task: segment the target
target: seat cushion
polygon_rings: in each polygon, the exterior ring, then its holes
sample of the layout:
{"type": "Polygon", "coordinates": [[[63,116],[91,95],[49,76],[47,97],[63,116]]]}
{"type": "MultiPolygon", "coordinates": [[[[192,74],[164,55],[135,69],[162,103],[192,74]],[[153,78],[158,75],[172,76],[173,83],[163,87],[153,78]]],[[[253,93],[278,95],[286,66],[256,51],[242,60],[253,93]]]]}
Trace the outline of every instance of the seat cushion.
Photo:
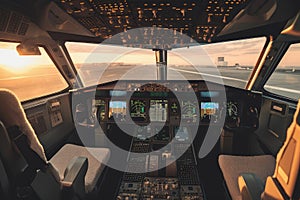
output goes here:
{"type": "Polygon", "coordinates": [[[64,173],[71,160],[75,157],[81,156],[84,157],[88,158],[88,169],[85,178],[85,189],[86,193],[93,191],[100,176],[103,171],[105,164],[109,159],[110,155],[110,150],[107,148],[96,148],[86,147],[70,144],[66,144],[53,156],[49,162],[59,171],[59,175],[62,181],[64,178],[64,173]]]}
{"type": "Polygon", "coordinates": [[[232,200],[237,200],[241,199],[241,197],[238,185],[238,176],[242,173],[254,173],[265,182],[267,177],[267,176],[271,176],[274,172],[276,162],[274,157],[270,155],[252,156],[239,156],[223,155],[219,155],[219,165],[223,174],[227,187],[232,198],[232,200]]]}

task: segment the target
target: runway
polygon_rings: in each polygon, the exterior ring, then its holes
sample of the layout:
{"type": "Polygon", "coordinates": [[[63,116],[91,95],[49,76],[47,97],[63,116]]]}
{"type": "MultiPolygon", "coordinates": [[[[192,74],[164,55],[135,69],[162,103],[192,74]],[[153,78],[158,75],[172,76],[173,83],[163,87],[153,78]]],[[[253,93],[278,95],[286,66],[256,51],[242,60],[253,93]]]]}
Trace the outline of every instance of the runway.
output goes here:
{"type": "MultiPolygon", "coordinates": [[[[43,67],[43,70],[35,73],[12,76],[3,76],[4,78],[0,80],[1,87],[10,89],[16,92],[20,99],[26,100],[30,97],[37,97],[37,95],[45,95],[57,91],[61,91],[68,86],[62,81],[62,77],[59,77],[57,73],[54,73],[53,68],[48,70],[43,67]]],[[[108,82],[114,80],[156,80],[156,66],[140,65],[125,65],[121,63],[108,64],[102,63],[104,64],[93,64],[83,65],[80,69],[80,77],[83,78],[85,85],[92,85],[99,83],[108,82]]],[[[204,80],[241,88],[245,87],[252,70],[246,69],[207,67],[177,66],[168,66],[168,80],[204,80]]],[[[265,87],[266,90],[272,92],[284,95],[297,99],[300,97],[300,92],[299,88],[300,82],[300,73],[282,71],[275,71],[272,78],[265,87]]]]}

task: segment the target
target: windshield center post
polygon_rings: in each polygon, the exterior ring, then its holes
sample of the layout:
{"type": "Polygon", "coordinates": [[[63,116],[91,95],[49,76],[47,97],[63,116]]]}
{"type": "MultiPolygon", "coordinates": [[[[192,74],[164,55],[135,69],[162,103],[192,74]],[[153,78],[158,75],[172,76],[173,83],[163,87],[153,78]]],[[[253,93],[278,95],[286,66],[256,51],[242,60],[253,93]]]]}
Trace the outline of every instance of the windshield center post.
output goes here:
{"type": "Polygon", "coordinates": [[[157,79],[160,80],[167,80],[167,50],[159,49],[153,49],[153,51],[155,51],[156,62],[157,70],[157,79]]]}

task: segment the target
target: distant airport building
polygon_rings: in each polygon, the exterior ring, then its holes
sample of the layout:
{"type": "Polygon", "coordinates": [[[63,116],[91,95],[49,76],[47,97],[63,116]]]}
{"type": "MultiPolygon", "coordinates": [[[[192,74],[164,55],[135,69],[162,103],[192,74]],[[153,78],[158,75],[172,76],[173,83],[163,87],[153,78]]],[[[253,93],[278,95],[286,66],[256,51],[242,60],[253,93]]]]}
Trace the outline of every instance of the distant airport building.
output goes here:
{"type": "Polygon", "coordinates": [[[225,57],[218,57],[217,59],[217,63],[216,63],[218,67],[227,67],[228,63],[229,62],[225,61],[225,57]]]}
{"type": "Polygon", "coordinates": [[[247,66],[240,66],[239,63],[236,63],[235,65],[235,69],[240,70],[251,70],[251,67],[247,66]]]}

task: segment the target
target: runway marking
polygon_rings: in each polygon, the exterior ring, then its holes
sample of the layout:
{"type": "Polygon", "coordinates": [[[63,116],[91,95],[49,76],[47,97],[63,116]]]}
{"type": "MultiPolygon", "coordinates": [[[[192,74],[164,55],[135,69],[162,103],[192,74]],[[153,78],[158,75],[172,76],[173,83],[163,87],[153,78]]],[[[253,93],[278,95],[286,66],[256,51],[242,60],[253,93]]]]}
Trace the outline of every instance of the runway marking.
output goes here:
{"type": "Polygon", "coordinates": [[[300,94],[300,91],[298,90],[283,88],[275,86],[266,85],[263,87],[276,90],[279,90],[292,93],[300,94]]]}
{"type": "MultiPolygon", "coordinates": [[[[172,68],[170,67],[169,69],[177,71],[185,72],[188,73],[201,75],[213,77],[220,78],[228,80],[232,80],[236,81],[243,82],[247,83],[247,81],[240,79],[229,77],[215,75],[204,73],[191,71],[179,69],[172,68]]],[[[281,91],[293,93],[300,94],[300,91],[298,90],[291,89],[279,87],[275,86],[265,85],[265,88],[273,89],[275,90],[279,90],[281,91]]]]}
{"type": "Polygon", "coordinates": [[[209,74],[200,72],[197,72],[185,70],[172,68],[170,67],[171,68],[167,68],[169,69],[177,71],[178,71],[194,74],[208,76],[218,78],[224,79],[237,81],[245,83],[247,83],[247,81],[240,79],[229,77],[222,76],[209,74]]]}

